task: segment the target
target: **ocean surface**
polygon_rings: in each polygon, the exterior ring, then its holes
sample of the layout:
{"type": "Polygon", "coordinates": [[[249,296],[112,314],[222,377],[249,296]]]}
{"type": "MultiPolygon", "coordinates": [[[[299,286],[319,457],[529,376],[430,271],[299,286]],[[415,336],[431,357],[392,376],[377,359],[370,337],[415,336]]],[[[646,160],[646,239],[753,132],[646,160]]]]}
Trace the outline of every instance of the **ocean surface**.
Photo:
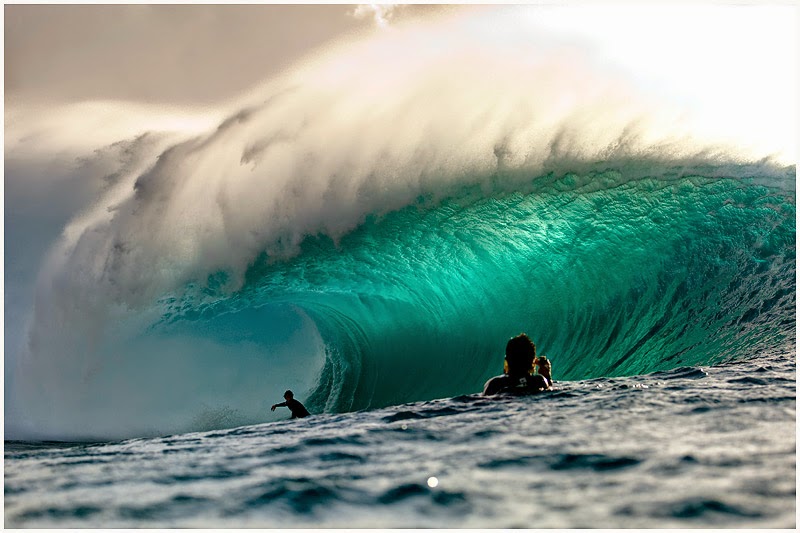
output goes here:
{"type": "Polygon", "coordinates": [[[508,528],[794,528],[796,524],[796,364],[794,351],[777,351],[740,361],[710,366],[686,366],[639,376],[557,382],[555,391],[527,397],[489,398],[474,394],[352,413],[327,414],[229,429],[99,443],[5,442],[5,527],[99,527],[508,528]]]}

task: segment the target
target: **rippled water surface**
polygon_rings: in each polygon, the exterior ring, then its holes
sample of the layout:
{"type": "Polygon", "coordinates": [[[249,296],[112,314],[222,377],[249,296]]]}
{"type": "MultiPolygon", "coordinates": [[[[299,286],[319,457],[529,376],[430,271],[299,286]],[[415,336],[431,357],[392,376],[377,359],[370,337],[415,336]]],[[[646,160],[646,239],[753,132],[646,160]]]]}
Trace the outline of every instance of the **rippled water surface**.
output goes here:
{"type": "Polygon", "coordinates": [[[795,354],[790,352],[707,368],[688,367],[636,377],[557,383],[559,390],[533,397],[493,399],[473,395],[348,414],[325,415],[225,430],[107,443],[78,444],[5,442],[5,527],[562,527],[566,528],[693,527],[796,527],[796,415],[795,354]]]}

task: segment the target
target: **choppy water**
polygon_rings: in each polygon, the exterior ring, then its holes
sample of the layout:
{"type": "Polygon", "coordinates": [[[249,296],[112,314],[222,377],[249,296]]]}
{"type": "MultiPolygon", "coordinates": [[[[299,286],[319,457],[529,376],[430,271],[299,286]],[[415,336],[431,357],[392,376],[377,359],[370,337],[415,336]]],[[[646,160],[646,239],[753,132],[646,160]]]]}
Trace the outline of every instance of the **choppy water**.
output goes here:
{"type": "Polygon", "coordinates": [[[470,395],[347,414],[331,414],[216,431],[91,444],[5,442],[5,527],[18,527],[604,527],[796,527],[796,403],[795,352],[791,349],[712,367],[685,367],[641,376],[558,382],[558,391],[530,397],[498,399],[470,395]],[[438,486],[428,486],[430,477],[438,478],[438,486]]]}

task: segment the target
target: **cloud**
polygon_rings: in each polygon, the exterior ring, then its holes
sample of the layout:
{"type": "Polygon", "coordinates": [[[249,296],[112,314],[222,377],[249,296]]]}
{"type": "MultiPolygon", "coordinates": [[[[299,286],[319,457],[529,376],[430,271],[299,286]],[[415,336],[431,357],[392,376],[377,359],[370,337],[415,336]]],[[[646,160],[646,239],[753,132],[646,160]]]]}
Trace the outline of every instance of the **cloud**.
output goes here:
{"type": "Polygon", "coordinates": [[[386,28],[395,14],[396,10],[403,6],[395,4],[360,4],[355,8],[351,14],[355,18],[360,20],[372,17],[376,25],[380,28],[386,28]]]}
{"type": "Polygon", "coordinates": [[[71,102],[93,100],[122,100],[148,103],[212,105],[234,98],[262,80],[293,66],[298,60],[334,39],[365,24],[347,15],[353,7],[332,4],[162,5],[65,5],[9,5],[5,10],[6,108],[18,102],[71,102]]]}

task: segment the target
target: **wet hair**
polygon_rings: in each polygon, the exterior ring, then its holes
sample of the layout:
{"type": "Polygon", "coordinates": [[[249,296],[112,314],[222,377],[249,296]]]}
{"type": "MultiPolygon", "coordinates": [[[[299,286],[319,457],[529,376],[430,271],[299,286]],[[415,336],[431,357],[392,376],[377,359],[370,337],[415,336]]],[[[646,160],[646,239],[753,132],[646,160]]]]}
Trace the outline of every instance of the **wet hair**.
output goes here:
{"type": "Polygon", "coordinates": [[[293,398],[293,394],[291,390],[286,390],[284,394],[284,397],[289,396],[290,399],[293,398]]]}
{"type": "Polygon", "coordinates": [[[533,362],[536,357],[536,347],[529,337],[524,333],[510,339],[507,344],[505,358],[508,368],[508,373],[515,374],[529,373],[531,371],[533,362]]]}

